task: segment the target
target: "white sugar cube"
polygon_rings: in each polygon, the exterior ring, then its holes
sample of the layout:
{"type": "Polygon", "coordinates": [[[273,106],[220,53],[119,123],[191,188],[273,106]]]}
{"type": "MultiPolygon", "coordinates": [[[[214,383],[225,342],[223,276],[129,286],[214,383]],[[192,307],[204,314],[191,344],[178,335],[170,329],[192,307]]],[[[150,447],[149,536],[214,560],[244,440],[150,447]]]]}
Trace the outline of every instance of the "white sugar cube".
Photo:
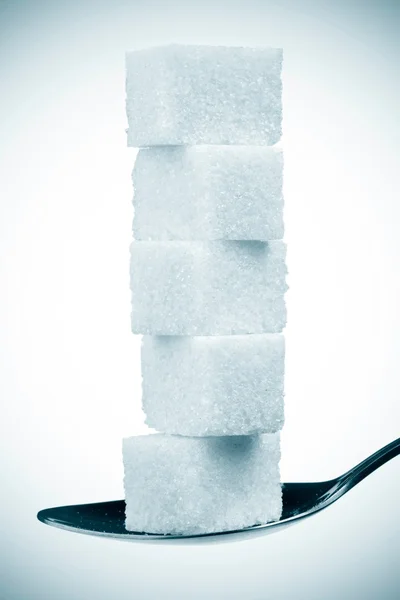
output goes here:
{"type": "Polygon", "coordinates": [[[133,172],[134,200],[135,211],[133,229],[135,238],[139,240],[215,240],[219,239],[238,240],[271,240],[280,239],[284,236],[282,183],[283,169],[282,150],[268,147],[234,146],[171,146],[143,149],[139,151],[133,172]]]}
{"type": "Polygon", "coordinates": [[[286,323],[286,312],[284,294],[287,288],[285,280],[286,272],[285,258],[286,246],[283,241],[262,242],[226,241],[198,242],[153,242],[137,241],[131,244],[132,328],[134,333],[167,335],[213,335],[281,332],[286,323]]]}
{"type": "Polygon", "coordinates": [[[285,342],[283,334],[262,334],[258,335],[220,336],[144,336],[142,346],[143,404],[147,424],[159,432],[189,436],[203,436],[246,435],[263,432],[274,433],[282,428],[284,420],[284,366],[285,342]]]}
{"type": "Polygon", "coordinates": [[[282,499],[279,468],[280,454],[279,434],[272,435],[195,438],[155,434],[128,438],[123,442],[123,453],[125,476],[124,481],[126,505],[126,529],[131,531],[168,534],[197,534],[239,529],[280,519],[282,508],[282,499]]]}
{"type": "Polygon", "coordinates": [[[186,145],[205,144],[272,145],[279,141],[281,134],[282,108],[282,84],[281,80],[282,48],[258,48],[171,45],[126,53],[126,106],[128,121],[128,145],[139,147],[166,145],[186,145]]]}

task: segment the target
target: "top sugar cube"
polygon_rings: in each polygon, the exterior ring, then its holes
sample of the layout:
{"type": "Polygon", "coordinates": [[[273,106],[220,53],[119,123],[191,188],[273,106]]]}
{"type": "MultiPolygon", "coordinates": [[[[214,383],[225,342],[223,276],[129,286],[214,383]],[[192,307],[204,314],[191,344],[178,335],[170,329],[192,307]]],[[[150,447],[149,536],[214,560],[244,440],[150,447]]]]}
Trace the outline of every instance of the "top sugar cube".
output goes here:
{"type": "Polygon", "coordinates": [[[126,56],[126,105],[128,121],[128,146],[143,147],[162,145],[182,145],[213,144],[226,145],[272,145],[280,141],[282,117],[282,84],[281,80],[282,48],[254,48],[170,45],[150,49],[128,52],[126,56]]]}

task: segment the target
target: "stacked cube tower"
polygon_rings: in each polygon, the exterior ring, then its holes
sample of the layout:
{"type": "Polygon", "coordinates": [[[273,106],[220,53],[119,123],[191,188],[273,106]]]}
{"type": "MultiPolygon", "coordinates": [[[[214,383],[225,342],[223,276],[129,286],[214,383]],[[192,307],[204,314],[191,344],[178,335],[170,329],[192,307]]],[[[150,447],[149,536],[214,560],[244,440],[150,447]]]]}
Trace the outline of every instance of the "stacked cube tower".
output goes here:
{"type": "Polygon", "coordinates": [[[194,534],[237,529],[279,519],[283,507],[279,471],[281,429],[284,421],[284,344],[286,273],[286,249],[283,239],[282,151],[275,146],[281,137],[282,111],[282,50],[273,48],[239,48],[174,45],[127,53],[127,87],[128,145],[140,148],[133,172],[134,198],[134,239],[131,248],[132,331],[143,335],[142,350],[143,405],[147,424],[161,433],[125,438],[123,446],[127,529],[151,533],[194,534]]]}

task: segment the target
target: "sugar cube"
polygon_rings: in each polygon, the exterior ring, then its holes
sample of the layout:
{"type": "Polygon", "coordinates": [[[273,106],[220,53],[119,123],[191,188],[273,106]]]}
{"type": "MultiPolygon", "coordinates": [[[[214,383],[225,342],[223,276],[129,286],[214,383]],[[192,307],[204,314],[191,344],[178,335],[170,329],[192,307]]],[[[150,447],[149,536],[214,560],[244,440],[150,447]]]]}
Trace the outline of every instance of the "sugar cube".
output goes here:
{"type": "Polygon", "coordinates": [[[135,209],[133,226],[134,236],[137,240],[216,240],[220,239],[235,240],[271,240],[280,239],[284,236],[282,183],[283,171],[283,158],[281,149],[266,147],[237,146],[167,146],[143,149],[139,151],[133,172],[134,202],[135,209]]]}
{"type": "Polygon", "coordinates": [[[171,45],[129,52],[126,56],[126,108],[128,120],[128,145],[138,147],[166,145],[188,145],[205,144],[272,145],[279,141],[281,134],[282,108],[282,84],[281,80],[282,48],[257,48],[186,45],[171,45]]]}
{"type": "Polygon", "coordinates": [[[191,535],[239,529],[278,520],[282,510],[282,497],[279,472],[280,450],[279,434],[256,436],[212,437],[196,438],[158,434],[126,438],[123,443],[124,477],[126,508],[126,530],[150,533],[191,535]]]}
{"type": "Polygon", "coordinates": [[[147,424],[159,432],[189,436],[201,436],[248,435],[262,432],[273,433],[282,429],[284,418],[284,365],[285,343],[283,334],[215,336],[143,336],[142,348],[143,405],[147,424]]]}
{"type": "Polygon", "coordinates": [[[132,329],[134,333],[168,335],[221,335],[276,332],[282,331],[286,321],[286,313],[284,296],[287,286],[285,281],[286,269],[285,261],[286,245],[281,241],[262,242],[248,241],[202,241],[184,242],[180,241],[158,242],[134,241],[131,247],[132,329]]]}

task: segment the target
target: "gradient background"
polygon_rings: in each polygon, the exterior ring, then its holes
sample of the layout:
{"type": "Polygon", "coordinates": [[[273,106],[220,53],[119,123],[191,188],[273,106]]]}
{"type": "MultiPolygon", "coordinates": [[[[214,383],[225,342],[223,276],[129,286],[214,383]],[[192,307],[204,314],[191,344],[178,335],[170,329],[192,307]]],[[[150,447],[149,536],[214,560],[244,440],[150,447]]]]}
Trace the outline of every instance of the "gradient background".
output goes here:
{"type": "Polygon", "coordinates": [[[290,290],[288,294],[286,426],[283,435],[282,477],[285,481],[326,479],[339,474],[399,435],[400,427],[400,258],[399,152],[400,148],[399,1],[340,0],[171,2],[152,1],[76,2],[0,0],[0,387],[1,414],[0,433],[0,598],[8,600],[246,599],[253,600],[393,600],[400,597],[400,460],[388,463],[326,511],[279,534],[238,542],[183,545],[130,544],[82,536],[46,527],[35,520],[36,511],[47,506],[122,498],[121,437],[145,431],[140,406],[139,340],[130,335],[128,261],[132,214],[130,174],[135,152],[126,148],[124,102],[124,50],[168,42],[283,46],[285,54],[284,85],[285,211],[290,290]]]}

